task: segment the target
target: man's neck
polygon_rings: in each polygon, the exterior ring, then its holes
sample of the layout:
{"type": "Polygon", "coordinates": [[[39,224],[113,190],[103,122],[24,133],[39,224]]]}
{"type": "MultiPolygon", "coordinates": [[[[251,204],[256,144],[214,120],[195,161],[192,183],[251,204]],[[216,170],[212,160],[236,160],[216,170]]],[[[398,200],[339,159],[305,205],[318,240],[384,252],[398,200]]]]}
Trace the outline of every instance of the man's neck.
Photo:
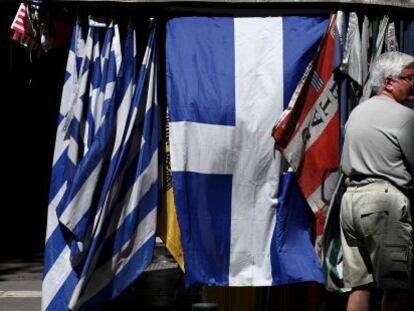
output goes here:
{"type": "Polygon", "coordinates": [[[385,90],[382,91],[377,94],[377,96],[383,96],[388,98],[396,102],[397,102],[393,95],[385,90]]]}

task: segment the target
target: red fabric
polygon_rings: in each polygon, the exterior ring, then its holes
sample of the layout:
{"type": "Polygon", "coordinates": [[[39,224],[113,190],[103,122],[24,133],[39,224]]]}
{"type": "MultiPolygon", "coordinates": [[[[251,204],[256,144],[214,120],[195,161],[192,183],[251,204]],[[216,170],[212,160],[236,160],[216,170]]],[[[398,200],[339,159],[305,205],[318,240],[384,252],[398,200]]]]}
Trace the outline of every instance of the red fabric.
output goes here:
{"type": "Polygon", "coordinates": [[[11,38],[24,46],[30,50],[40,50],[40,44],[36,40],[33,33],[30,21],[27,15],[28,14],[26,5],[23,3],[21,3],[15,18],[11,26],[12,32],[11,38]]]}
{"type": "Polygon", "coordinates": [[[336,82],[333,78],[334,67],[336,19],[335,14],[331,20],[328,30],[322,42],[313,65],[309,66],[296,91],[293,96],[288,108],[284,113],[274,128],[273,135],[277,146],[295,172],[302,193],[315,214],[317,222],[316,227],[318,241],[323,232],[324,222],[324,211],[330,201],[337,178],[339,165],[339,143],[340,139],[339,124],[339,114],[336,82]]]}

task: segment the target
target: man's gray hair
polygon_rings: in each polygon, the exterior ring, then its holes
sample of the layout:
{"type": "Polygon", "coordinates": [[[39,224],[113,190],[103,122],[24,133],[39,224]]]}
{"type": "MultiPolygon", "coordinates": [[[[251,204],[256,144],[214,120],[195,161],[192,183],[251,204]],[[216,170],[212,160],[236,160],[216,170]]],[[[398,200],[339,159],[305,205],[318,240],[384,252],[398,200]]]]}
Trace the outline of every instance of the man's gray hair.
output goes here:
{"type": "Polygon", "coordinates": [[[399,78],[404,68],[405,67],[414,63],[414,57],[410,55],[400,52],[388,52],[380,55],[373,61],[370,73],[370,77],[372,89],[373,93],[377,94],[383,90],[385,86],[384,83],[386,78],[389,77],[395,79],[399,78]]]}

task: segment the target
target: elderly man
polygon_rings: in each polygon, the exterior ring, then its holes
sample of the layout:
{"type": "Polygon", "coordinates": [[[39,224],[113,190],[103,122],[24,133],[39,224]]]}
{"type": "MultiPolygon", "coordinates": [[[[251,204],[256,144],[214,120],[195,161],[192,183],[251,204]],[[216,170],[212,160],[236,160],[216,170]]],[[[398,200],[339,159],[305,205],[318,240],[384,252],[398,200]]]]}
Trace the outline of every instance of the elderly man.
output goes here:
{"type": "Polygon", "coordinates": [[[411,284],[412,250],[412,225],[409,196],[414,192],[414,111],[401,104],[411,99],[414,80],[414,57],[397,51],[381,54],[372,64],[371,81],[375,95],[355,108],[348,119],[342,157],[342,169],[347,177],[346,181],[347,189],[341,201],[341,231],[344,261],[344,281],[346,287],[352,288],[348,301],[347,310],[369,310],[370,292],[373,286],[383,289],[384,295],[381,310],[406,310],[411,284]]]}

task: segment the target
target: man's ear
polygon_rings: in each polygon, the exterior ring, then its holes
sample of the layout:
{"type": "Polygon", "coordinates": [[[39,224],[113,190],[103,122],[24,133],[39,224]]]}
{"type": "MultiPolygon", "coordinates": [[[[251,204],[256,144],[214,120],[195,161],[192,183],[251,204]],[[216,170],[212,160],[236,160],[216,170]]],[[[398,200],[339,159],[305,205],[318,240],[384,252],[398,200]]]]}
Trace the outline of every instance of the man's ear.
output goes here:
{"type": "Polygon", "coordinates": [[[393,88],[393,86],[394,80],[388,77],[387,77],[384,82],[384,90],[386,90],[388,92],[392,92],[393,88]]]}

